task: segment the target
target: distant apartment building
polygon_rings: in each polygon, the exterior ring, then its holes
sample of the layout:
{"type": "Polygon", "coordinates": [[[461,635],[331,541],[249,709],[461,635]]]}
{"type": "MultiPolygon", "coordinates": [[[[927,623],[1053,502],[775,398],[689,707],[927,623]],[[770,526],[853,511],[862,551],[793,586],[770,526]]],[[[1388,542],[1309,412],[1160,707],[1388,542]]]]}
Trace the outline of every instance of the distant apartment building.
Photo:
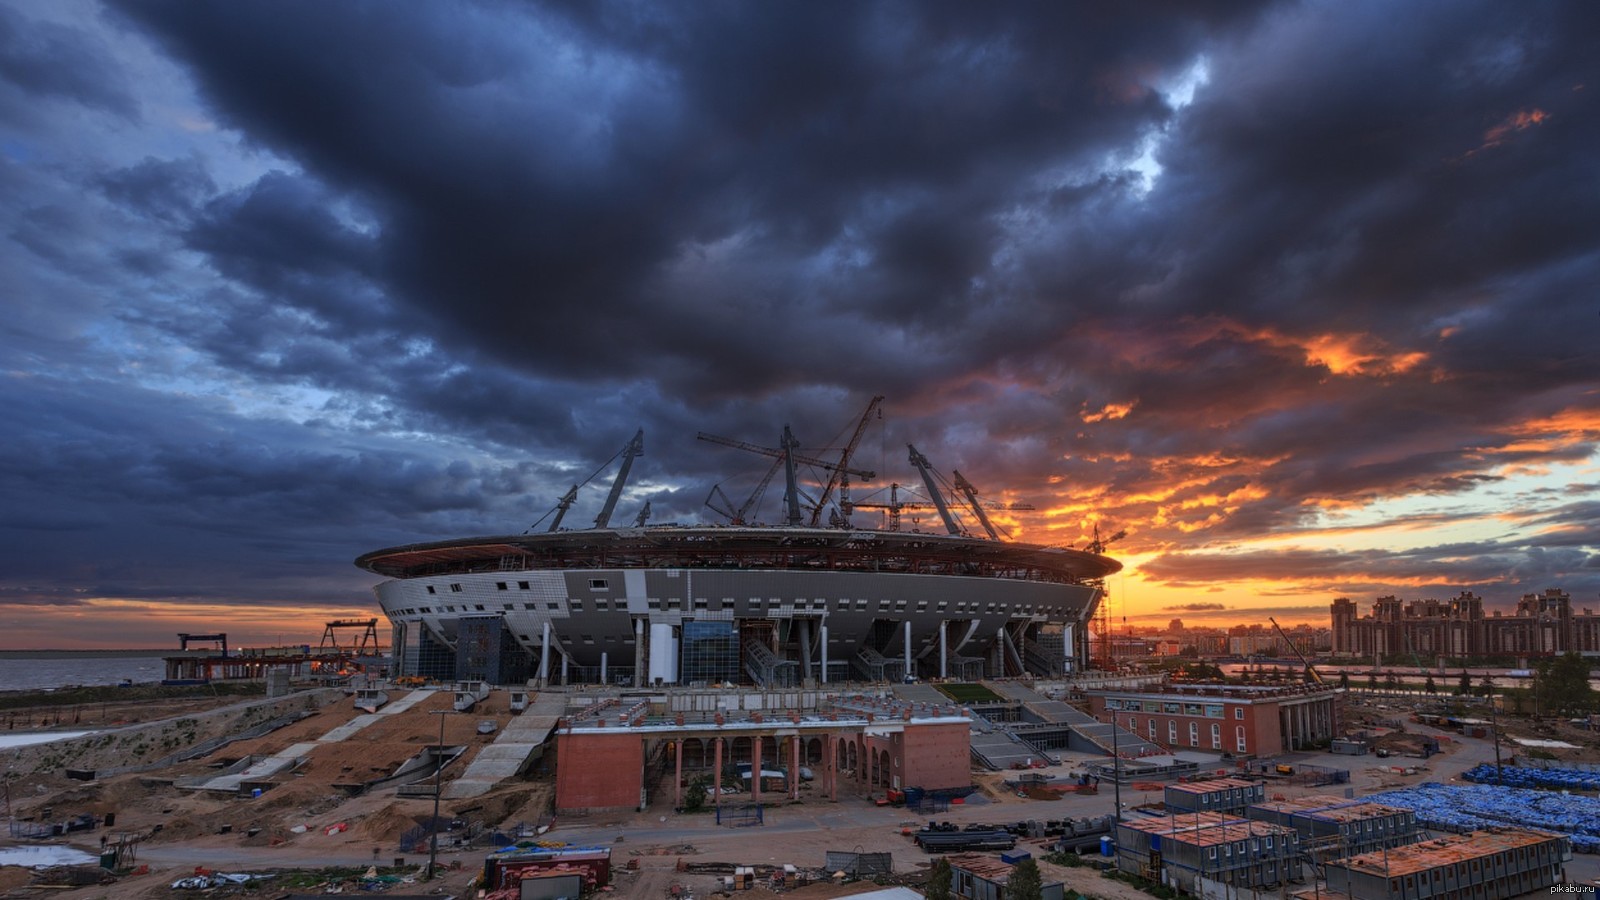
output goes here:
{"type": "Polygon", "coordinates": [[[1586,608],[1575,614],[1569,594],[1559,589],[1549,589],[1540,594],[1524,594],[1511,615],[1496,611],[1486,616],[1482,599],[1467,591],[1447,602],[1430,599],[1405,603],[1391,595],[1376,598],[1368,615],[1358,616],[1357,603],[1345,597],[1332,602],[1332,650],[1335,657],[1422,658],[1425,662],[1441,657],[1521,656],[1528,657],[1561,655],[1571,651],[1600,656],[1600,616],[1586,608]]]}
{"type": "Polygon", "coordinates": [[[1167,749],[1216,751],[1242,756],[1264,757],[1321,744],[1341,733],[1342,692],[1331,688],[1200,684],[1170,686],[1149,690],[1110,690],[1089,692],[1091,711],[1102,722],[1115,715],[1116,724],[1167,749]]]}

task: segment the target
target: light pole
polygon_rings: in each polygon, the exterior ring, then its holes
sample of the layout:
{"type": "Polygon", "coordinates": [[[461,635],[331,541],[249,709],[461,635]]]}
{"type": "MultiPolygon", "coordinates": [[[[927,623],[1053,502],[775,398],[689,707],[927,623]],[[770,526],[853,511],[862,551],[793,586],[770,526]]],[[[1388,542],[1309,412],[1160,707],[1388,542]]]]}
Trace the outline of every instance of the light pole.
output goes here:
{"type": "Polygon", "coordinates": [[[439,716],[439,741],[436,751],[436,768],[434,780],[434,795],[433,816],[430,826],[430,852],[427,876],[430,881],[435,876],[438,845],[438,832],[442,773],[444,762],[444,718],[454,710],[433,710],[432,714],[439,716]]]}

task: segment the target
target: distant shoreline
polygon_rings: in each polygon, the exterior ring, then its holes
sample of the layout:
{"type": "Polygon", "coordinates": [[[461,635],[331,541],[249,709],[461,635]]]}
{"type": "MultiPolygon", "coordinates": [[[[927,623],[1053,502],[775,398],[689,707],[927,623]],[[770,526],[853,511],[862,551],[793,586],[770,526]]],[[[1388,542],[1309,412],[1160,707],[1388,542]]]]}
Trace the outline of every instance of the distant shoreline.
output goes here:
{"type": "MultiPolygon", "coordinates": [[[[186,654],[176,649],[170,648],[165,649],[154,648],[150,649],[80,649],[0,650],[0,659],[60,659],[89,658],[132,658],[178,656],[186,654]]],[[[200,651],[200,655],[205,655],[207,651],[200,651]]]]}

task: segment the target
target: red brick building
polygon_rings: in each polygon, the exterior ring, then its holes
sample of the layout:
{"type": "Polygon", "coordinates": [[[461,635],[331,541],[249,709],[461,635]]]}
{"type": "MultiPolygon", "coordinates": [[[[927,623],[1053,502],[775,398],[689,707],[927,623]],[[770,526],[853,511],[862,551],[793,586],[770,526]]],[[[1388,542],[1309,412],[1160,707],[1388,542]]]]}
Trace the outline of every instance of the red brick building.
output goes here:
{"type": "Polygon", "coordinates": [[[749,764],[750,770],[782,772],[781,777],[744,780],[737,787],[749,790],[729,802],[745,803],[784,797],[800,798],[801,768],[811,771],[811,795],[837,800],[839,793],[866,795],[917,786],[929,790],[970,786],[970,719],[954,715],[881,717],[847,711],[765,720],[757,715],[735,720],[720,715],[708,722],[653,721],[642,716],[564,724],[556,736],[556,809],[564,812],[636,809],[646,805],[681,806],[684,786],[698,773],[712,780],[714,802],[724,802],[722,773],[729,764],[749,764]],[[645,794],[646,760],[662,762],[667,773],[655,798],[645,794]]]}
{"type": "Polygon", "coordinates": [[[1090,693],[1091,713],[1103,722],[1115,717],[1116,724],[1137,735],[1170,750],[1197,750],[1262,757],[1318,745],[1341,733],[1342,692],[1332,688],[1213,685],[1174,685],[1158,689],[1094,691],[1090,693]]]}

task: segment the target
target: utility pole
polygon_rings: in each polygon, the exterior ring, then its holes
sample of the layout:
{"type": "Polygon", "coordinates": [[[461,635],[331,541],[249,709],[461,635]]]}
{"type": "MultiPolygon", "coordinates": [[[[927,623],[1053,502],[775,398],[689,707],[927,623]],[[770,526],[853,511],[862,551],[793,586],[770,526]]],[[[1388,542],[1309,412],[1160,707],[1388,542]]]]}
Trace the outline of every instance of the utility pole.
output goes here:
{"type": "Polygon", "coordinates": [[[1113,784],[1114,788],[1115,822],[1120,823],[1122,819],[1122,805],[1120,801],[1120,776],[1121,772],[1120,761],[1120,754],[1118,748],[1118,728],[1114,711],[1110,716],[1113,729],[1112,737],[1113,741],[1114,773],[1113,784]]]}
{"type": "Polygon", "coordinates": [[[436,769],[434,781],[434,794],[433,817],[430,830],[430,852],[427,876],[429,880],[435,877],[438,845],[438,834],[441,788],[442,770],[444,763],[444,718],[454,710],[433,710],[432,714],[439,716],[439,741],[436,753],[436,769]]]}
{"type": "MultiPolygon", "coordinates": [[[[1503,772],[1500,749],[1500,744],[1497,721],[1497,706],[1492,686],[1487,696],[1491,721],[1491,732],[1494,748],[1496,767],[1496,784],[1503,786],[1503,772]]],[[[1491,685],[1492,679],[1485,679],[1491,685]]]]}

